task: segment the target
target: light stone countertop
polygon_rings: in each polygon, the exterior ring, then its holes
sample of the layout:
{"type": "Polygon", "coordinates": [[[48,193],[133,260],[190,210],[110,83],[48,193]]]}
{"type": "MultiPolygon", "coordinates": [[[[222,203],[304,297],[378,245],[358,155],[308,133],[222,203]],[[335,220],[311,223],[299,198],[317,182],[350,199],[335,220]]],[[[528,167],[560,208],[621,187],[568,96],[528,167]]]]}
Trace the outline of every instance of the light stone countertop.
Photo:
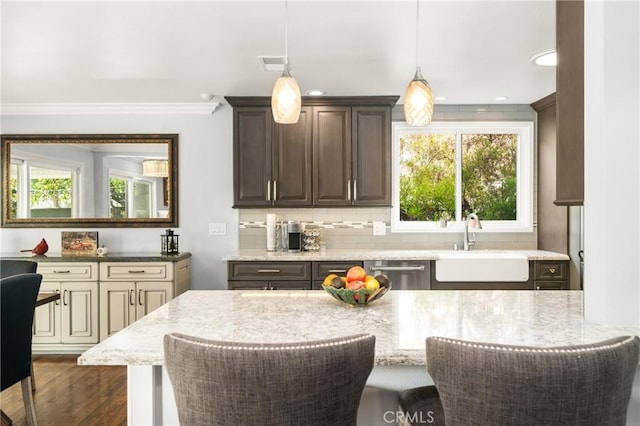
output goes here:
{"type": "Polygon", "coordinates": [[[366,307],[352,307],[336,300],[323,291],[263,291],[193,290],[182,294],[138,321],[85,352],[78,359],[79,365],[163,365],[163,335],[176,332],[225,341],[262,342],[286,342],[305,341],[363,333],[376,334],[376,365],[425,365],[425,339],[429,336],[442,336],[475,341],[548,347],[591,343],[620,335],[640,335],[639,327],[615,328],[587,322],[583,318],[583,293],[579,291],[392,291],[366,307]]]}
{"type": "Polygon", "coordinates": [[[569,255],[542,250],[472,250],[468,252],[448,250],[375,250],[358,249],[340,250],[327,250],[323,252],[303,252],[299,253],[277,252],[270,252],[265,250],[247,249],[223,257],[222,261],[327,261],[378,260],[438,260],[442,254],[449,253],[506,253],[519,254],[525,256],[530,260],[570,260],[569,255]]]}

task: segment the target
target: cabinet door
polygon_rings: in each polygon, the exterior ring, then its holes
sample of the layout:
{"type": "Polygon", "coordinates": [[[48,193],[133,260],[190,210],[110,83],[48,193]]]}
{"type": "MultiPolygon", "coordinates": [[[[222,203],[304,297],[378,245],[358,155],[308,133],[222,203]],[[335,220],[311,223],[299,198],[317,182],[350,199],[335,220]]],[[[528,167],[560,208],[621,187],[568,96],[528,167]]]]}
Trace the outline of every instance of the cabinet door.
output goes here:
{"type": "Polygon", "coordinates": [[[353,127],[352,135],[353,141],[353,191],[352,198],[355,205],[372,206],[391,206],[391,107],[352,107],[353,127]]]}
{"type": "Polygon", "coordinates": [[[135,321],[136,309],[136,300],[135,283],[131,282],[100,282],[100,338],[104,339],[123,329],[135,321]]]}
{"type": "Polygon", "coordinates": [[[176,273],[174,289],[174,293],[173,297],[176,297],[181,294],[188,290],[190,286],[190,262],[189,259],[178,262],[175,267],[176,269],[176,273]]]}
{"type": "Polygon", "coordinates": [[[557,120],[556,195],[555,205],[582,205],[584,196],[584,1],[568,0],[558,0],[556,4],[556,46],[558,57],[562,59],[556,68],[556,110],[557,120]]]}
{"type": "Polygon", "coordinates": [[[136,284],[136,319],[139,319],[161,306],[173,298],[171,282],[141,282],[136,284]]]}
{"type": "MultiPolygon", "coordinates": [[[[61,316],[60,300],[36,307],[33,322],[33,336],[32,343],[36,344],[41,343],[60,343],[61,339],[61,316]]],[[[40,292],[60,292],[61,283],[57,282],[48,282],[42,281],[40,288],[40,292]]]]}
{"type": "Polygon", "coordinates": [[[351,107],[318,106],[313,108],[313,137],[314,149],[313,164],[314,184],[313,191],[314,205],[321,206],[344,206],[352,204],[352,180],[351,107]]]}
{"type": "Polygon", "coordinates": [[[234,206],[238,207],[245,206],[267,206],[272,204],[271,184],[272,168],[272,135],[273,127],[270,107],[240,107],[234,108],[233,135],[234,148],[233,152],[234,170],[234,206]]]}
{"type": "Polygon", "coordinates": [[[274,205],[281,206],[309,206],[312,202],[312,142],[312,116],[310,107],[302,107],[298,123],[283,125],[275,125],[275,133],[273,151],[273,168],[272,197],[274,205]]]}
{"type": "Polygon", "coordinates": [[[61,307],[62,329],[61,339],[62,343],[97,343],[99,339],[98,316],[98,286],[97,282],[71,282],[69,283],[62,283],[61,307]]]}

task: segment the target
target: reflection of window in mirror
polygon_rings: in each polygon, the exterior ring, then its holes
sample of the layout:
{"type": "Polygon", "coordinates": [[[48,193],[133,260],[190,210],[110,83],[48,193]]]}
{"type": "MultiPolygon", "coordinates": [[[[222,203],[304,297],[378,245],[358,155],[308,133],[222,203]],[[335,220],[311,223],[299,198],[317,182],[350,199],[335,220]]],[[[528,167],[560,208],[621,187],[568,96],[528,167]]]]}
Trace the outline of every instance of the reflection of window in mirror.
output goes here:
{"type": "Polygon", "coordinates": [[[156,205],[155,189],[156,185],[155,179],[147,179],[140,176],[136,176],[128,175],[114,171],[109,171],[109,218],[150,218],[155,217],[153,205],[156,205]]]}
{"type": "Polygon", "coordinates": [[[26,158],[12,158],[10,169],[10,216],[16,218],[67,218],[78,217],[76,192],[78,170],[70,166],[66,167],[58,164],[51,164],[42,160],[34,160],[26,158]]]}

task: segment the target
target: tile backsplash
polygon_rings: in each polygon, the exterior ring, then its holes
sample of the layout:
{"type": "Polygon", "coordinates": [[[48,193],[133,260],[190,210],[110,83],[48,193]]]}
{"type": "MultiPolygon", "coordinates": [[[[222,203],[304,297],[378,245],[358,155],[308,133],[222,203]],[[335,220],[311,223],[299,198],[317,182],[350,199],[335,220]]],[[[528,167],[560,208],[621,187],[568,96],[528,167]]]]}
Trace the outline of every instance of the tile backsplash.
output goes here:
{"type": "MultiPolygon", "coordinates": [[[[239,249],[266,249],[266,229],[265,225],[267,213],[277,214],[281,221],[297,220],[308,226],[321,228],[321,241],[326,243],[328,249],[452,249],[454,244],[462,245],[462,232],[424,233],[390,233],[390,222],[391,208],[309,208],[305,209],[239,209],[239,249]],[[385,222],[387,229],[387,234],[383,236],[373,236],[373,222],[385,222]]],[[[537,249],[537,227],[531,233],[477,233],[475,249],[537,249]]]]}

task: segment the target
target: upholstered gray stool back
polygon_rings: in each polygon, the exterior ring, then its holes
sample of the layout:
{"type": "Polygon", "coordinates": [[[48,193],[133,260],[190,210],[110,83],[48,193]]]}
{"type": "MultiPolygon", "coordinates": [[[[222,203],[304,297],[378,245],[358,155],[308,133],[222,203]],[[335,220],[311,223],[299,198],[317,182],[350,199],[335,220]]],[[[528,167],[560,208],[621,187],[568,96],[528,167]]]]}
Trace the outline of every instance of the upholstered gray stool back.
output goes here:
{"type": "Polygon", "coordinates": [[[541,348],[495,345],[440,338],[428,338],[426,342],[427,368],[439,393],[447,426],[464,425],[608,425],[624,425],[634,377],[640,361],[640,338],[623,336],[595,344],[569,347],[541,348]]]}
{"type": "Polygon", "coordinates": [[[323,426],[338,425],[355,425],[359,403],[368,377],[374,365],[375,336],[361,335],[312,342],[283,344],[253,344],[206,340],[180,334],[171,334],[164,337],[165,366],[173,387],[180,423],[185,426],[206,425],[280,426],[289,425],[323,426]]]}

